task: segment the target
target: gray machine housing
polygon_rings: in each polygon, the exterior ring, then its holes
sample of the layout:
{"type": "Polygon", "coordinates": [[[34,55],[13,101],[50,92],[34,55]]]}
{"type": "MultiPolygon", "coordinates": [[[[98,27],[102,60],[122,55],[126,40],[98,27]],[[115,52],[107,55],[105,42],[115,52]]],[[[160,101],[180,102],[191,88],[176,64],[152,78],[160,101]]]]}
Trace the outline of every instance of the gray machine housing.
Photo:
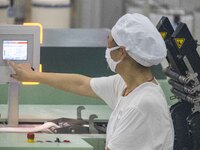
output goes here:
{"type": "Polygon", "coordinates": [[[27,41],[27,59],[25,60],[12,60],[16,63],[30,63],[33,68],[35,69],[39,69],[40,59],[40,28],[36,26],[32,26],[14,25],[0,25],[0,75],[1,73],[0,83],[15,82],[11,77],[10,79],[10,73],[11,75],[12,71],[7,64],[5,60],[3,60],[3,41],[27,41]]]}

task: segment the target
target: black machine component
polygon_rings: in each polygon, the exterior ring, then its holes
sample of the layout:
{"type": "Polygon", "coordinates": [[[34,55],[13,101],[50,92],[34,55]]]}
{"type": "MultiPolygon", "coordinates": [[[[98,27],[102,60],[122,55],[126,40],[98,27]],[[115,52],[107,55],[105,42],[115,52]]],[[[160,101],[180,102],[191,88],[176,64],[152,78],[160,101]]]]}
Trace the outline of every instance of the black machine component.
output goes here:
{"type": "Polygon", "coordinates": [[[180,74],[185,76],[186,75],[185,70],[187,70],[186,66],[182,60],[180,56],[180,54],[177,48],[175,47],[174,46],[171,41],[171,37],[174,31],[174,30],[168,18],[166,17],[162,17],[157,26],[158,31],[160,32],[162,36],[165,41],[167,49],[168,49],[167,54],[167,59],[169,63],[175,71],[176,72],[180,74]]]}
{"type": "Polygon", "coordinates": [[[195,92],[196,91],[192,88],[186,85],[183,85],[178,82],[174,81],[176,80],[170,79],[169,78],[168,83],[171,85],[173,85],[171,86],[176,88],[174,89],[178,89],[182,92],[183,92],[190,94],[194,94],[195,92]]]}
{"type": "Polygon", "coordinates": [[[164,40],[169,40],[170,39],[172,34],[173,34],[174,30],[168,18],[164,16],[163,16],[158,23],[156,27],[161,34],[164,40]]]}
{"type": "Polygon", "coordinates": [[[192,139],[192,150],[199,150],[200,148],[200,112],[195,112],[194,114],[190,115],[187,119],[189,126],[190,139],[192,139]]]}
{"type": "Polygon", "coordinates": [[[190,81],[188,77],[183,76],[175,72],[172,68],[173,67],[168,67],[163,70],[166,75],[171,78],[183,84],[186,84],[190,82],[188,81],[190,81]]]}
{"type": "Polygon", "coordinates": [[[49,129],[52,133],[59,134],[66,134],[64,133],[73,134],[105,134],[106,132],[107,123],[106,122],[102,123],[94,122],[94,119],[98,117],[95,115],[91,115],[89,119],[89,121],[86,121],[77,119],[61,118],[49,121],[50,122],[52,122],[61,127],[59,128],[52,127],[49,129]]]}
{"type": "Polygon", "coordinates": [[[191,150],[192,144],[191,140],[192,140],[189,133],[189,128],[187,122],[187,118],[191,113],[192,104],[189,103],[184,101],[185,102],[179,102],[172,106],[170,109],[171,114],[174,126],[175,134],[174,146],[174,150],[191,150]]]}
{"type": "Polygon", "coordinates": [[[48,122],[52,122],[58,125],[61,128],[58,128],[52,127],[48,129],[53,133],[58,134],[63,134],[67,133],[74,134],[106,134],[107,122],[101,122],[101,123],[93,121],[95,120],[93,119],[98,118],[98,116],[94,114],[90,115],[89,117],[89,121],[86,121],[82,119],[81,115],[81,111],[85,109],[85,107],[83,106],[79,106],[77,109],[77,119],[64,118],[60,118],[53,120],[52,120],[48,122]]]}
{"type": "Polygon", "coordinates": [[[82,120],[65,118],[61,118],[53,120],[49,121],[52,122],[58,125],[59,127],[60,125],[60,128],[56,128],[52,127],[50,128],[51,132],[56,133],[73,133],[71,134],[75,133],[73,134],[77,133],[75,134],[80,133],[89,133],[88,122],[82,120]]]}
{"type": "MultiPolygon", "coordinates": [[[[186,74],[188,72],[200,74],[200,69],[198,65],[196,64],[200,64],[200,59],[199,55],[196,50],[197,48],[197,41],[194,40],[186,24],[181,22],[175,31],[172,35],[172,40],[171,40],[174,46],[178,49],[180,56],[179,56],[180,58],[184,63],[187,67],[187,69],[183,71],[185,71],[186,74]],[[192,71],[194,72],[191,72],[192,71]]],[[[197,76],[198,80],[200,79],[200,76],[197,76]]],[[[184,66],[179,66],[179,68],[182,68],[184,66]]]]}
{"type": "Polygon", "coordinates": [[[169,65],[165,70],[164,68],[164,73],[170,78],[168,81],[172,88],[171,90],[175,97],[179,99],[179,102],[172,106],[171,106],[170,110],[173,121],[175,132],[174,150],[200,150],[200,67],[199,69],[200,62],[200,58],[196,50],[197,46],[197,41],[194,40],[186,24],[182,23],[179,24],[175,31],[174,31],[170,22],[167,17],[162,17],[157,26],[157,28],[161,34],[165,42],[168,51],[167,54],[167,58],[169,65]]]}
{"type": "Polygon", "coordinates": [[[200,75],[200,69],[197,64],[200,64],[200,58],[196,50],[197,46],[197,41],[194,40],[186,24],[182,23],[180,23],[174,32],[172,26],[167,17],[162,17],[157,26],[158,29],[165,41],[168,52],[167,57],[169,63],[169,67],[167,67],[164,71],[166,75],[172,79],[173,80],[169,80],[169,82],[172,86],[173,87],[172,91],[178,98],[194,103],[196,103],[200,101],[199,97],[200,87],[200,78],[199,73],[200,75]],[[190,97],[192,97],[193,102],[190,97]],[[184,99],[182,98],[184,97],[186,98],[184,99]]]}
{"type": "Polygon", "coordinates": [[[182,98],[180,99],[188,102],[194,104],[197,100],[194,96],[183,93],[181,91],[174,88],[173,89],[172,87],[171,92],[177,96],[177,97],[182,98]]]}

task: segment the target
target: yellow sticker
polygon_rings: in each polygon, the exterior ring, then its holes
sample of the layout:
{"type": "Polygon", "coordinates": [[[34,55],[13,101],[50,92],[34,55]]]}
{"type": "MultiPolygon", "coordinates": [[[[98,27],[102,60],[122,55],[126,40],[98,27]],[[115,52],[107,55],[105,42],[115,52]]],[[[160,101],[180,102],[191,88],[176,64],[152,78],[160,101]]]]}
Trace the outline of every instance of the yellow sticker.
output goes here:
{"type": "Polygon", "coordinates": [[[178,48],[180,49],[183,45],[185,41],[185,38],[175,38],[175,41],[178,48]]]}
{"type": "Polygon", "coordinates": [[[163,39],[165,39],[167,34],[167,32],[160,32],[161,35],[163,39]]]}

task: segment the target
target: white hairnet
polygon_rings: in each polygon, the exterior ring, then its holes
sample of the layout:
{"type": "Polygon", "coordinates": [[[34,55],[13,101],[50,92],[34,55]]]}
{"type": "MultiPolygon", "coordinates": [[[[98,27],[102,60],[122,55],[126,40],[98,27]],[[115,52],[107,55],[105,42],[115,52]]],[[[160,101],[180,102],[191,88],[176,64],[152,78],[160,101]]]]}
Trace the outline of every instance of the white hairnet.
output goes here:
{"type": "Polygon", "coordinates": [[[162,37],[155,27],[148,18],[140,14],[127,14],[121,17],[114,26],[111,31],[111,34],[118,46],[125,46],[128,53],[135,61],[144,66],[148,67],[159,64],[166,56],[167,52],[165,44],[162,37]]]}

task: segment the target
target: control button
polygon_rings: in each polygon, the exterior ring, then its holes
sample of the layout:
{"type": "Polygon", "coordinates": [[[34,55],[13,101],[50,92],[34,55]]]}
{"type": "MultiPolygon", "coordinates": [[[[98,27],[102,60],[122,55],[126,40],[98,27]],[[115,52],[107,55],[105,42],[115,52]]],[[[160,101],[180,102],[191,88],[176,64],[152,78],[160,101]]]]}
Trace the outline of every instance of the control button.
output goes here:
{"type": "Polygon", "coordinates": [[[53,143],[52,141],[48,140],[44,142],[53,143]]]}
{"type": "Polygon", "coordinates": [[[34,139],[35,137],[34,133],[30,132],[28,133],[27,134],[27,142],[30,143],[34,143],[34,139]]]}
{"type": "Polygon", "coordinates": [[[70,141],[68,140],[63,140],[64,143],[70,143],[70,141]]]}
{"type": "Polygon", "coordinates": [[[60,139],[58,138],[56,138],[55,142],[61,143],[60,139]]]}
{"type": "Polygon", "coordinates": [[[44,142],[40,140],[38,140],[34,142],[38,143],[42,143],[44,142]]]}

